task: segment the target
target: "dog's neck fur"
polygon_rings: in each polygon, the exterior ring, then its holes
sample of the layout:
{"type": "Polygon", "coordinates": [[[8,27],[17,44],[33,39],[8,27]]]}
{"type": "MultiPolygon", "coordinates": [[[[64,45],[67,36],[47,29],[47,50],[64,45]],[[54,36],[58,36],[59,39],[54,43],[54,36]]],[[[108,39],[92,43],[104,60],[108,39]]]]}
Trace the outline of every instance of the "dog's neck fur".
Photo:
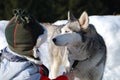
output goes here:
{"type": "Polygon", "coordinates": [[[81,61],[86,59],[87,58],[91,56],[87,54],[86,50],[82,49],[82,45],[77,44],[77,45],[72,46],[68,46],[67,48],[69,52],[69,57],[72,58],[73,60],[77,60],[81,61]],[[81,47],[81,48],[80,49],[80,47],[81,47]],[[71,57],[71,56],[72,56],[73,57],[71,57]]]}
{"type": "Polygon", "coordinates": [[[94,53],[95,53],[99,50],[101,50],[99,49],[103,46],[105,46],[105,44],[102,38],[96,31],[97,30],[92,30],[90,29],[95,29],[93,25],[89,25],[89,30],[85,30],[84,33],[85,31],[85,35],[82,30],[79,34],[83,35],[82,38],[83,38],[83,42],[81,43],[77,43],[74,45],[67,46],[69,52],[70,54],[68,55],[73,57],[70,57],[74,59],[72,60],[77,60],[82,61],[86,59],[95,55],[94,53]],[[95,32],[90,32],[93,31],[95,32]],[[91,53],[93,54],[88,54],[91,53]],[[92,36],[89,36],[90,35],[92,36]]]}

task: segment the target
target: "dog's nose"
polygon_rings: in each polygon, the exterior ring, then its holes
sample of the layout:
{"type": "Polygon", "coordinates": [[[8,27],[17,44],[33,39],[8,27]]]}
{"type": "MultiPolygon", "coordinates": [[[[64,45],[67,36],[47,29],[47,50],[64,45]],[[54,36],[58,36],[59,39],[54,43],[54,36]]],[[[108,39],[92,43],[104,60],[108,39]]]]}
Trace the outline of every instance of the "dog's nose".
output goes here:
{"type": "Polygon", "coordinates": [[[56,42],[56,38],[54,38],[52,39],[54,43],[56,42]]]}

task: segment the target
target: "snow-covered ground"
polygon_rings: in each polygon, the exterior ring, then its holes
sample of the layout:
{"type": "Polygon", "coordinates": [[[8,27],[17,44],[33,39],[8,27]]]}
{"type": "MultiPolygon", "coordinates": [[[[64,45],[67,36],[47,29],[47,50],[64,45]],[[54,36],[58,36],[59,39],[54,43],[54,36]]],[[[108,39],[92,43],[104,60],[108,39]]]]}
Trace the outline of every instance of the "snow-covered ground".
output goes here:
{"type": "MultiPolygon", "coordinates": [[[[96,28],[99,34],[100,33],[102,35],[106,43],[107,47],[107,62],[105,70],[105,72],[103,80],[120,80],[120,52],[119,54],[120,50],[120,36],[119,38],[120,34],[120,16],[91,16],[89,17],[90,19],[90,23],[94,25],[95,25],[96,28]]],[[[47,45],[48,47],[48,41],[46,41],[43,45],[42,44],[40,48],[39,48],[42,54],[41,55],[41,59],[42,59],[44,64],[48,67],[49,67],[49,57],[48,50],[47,45]]],[[[8,22],[8,21],[3,20],[1,21],[0,22],[0,49],[4,48],[7,44],[5,39],[4,32],[6,26],[8,22]]],[[[59,25],[64,24],[68,21],[65,20],[61,20],[63,21],[58,21],[53,24],[55,25],[59,25]]]]}
{"type": "Polygon", "coordinates": [[[107,47],[107,62],[104,76],[104,80],[120,80],[120,61],[119,63],[120,59],[120,52],[119,54],[120,50],[120,16],[101,16],[103,17],[99,16],[91,16],[90,19],[90,23],[94,24],[97,30],[103,37],[106,43],[107,47]]]}

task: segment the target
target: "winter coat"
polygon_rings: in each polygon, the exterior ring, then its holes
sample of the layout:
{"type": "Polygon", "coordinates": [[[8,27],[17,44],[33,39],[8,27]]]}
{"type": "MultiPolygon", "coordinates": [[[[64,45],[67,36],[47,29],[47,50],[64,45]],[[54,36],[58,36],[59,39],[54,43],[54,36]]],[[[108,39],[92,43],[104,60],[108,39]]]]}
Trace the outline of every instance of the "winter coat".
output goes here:
{"type": "Polygon", "coordinates": [[[11,49],[8,48],[4,48],[6,49],[1,50],[0,55],[1,56],[0,59],[0,80],[40,80],[41,74],[40,76],[39,70],[39,66],[35,64],[20,56],[19,56],[13,52],[9,50],[11,49]]]}
{"type": "MultiPolygon", "coordinates": [[[[0,80],[51,80],[51,79],[48,78],[49,72],[46,66],[42,65],[37,65],[31,62],[19,55],[13,52],[8,48],[8,47],[0,51],[0,80]]],[[[59,75],[56,79],[52,79],[55,80],[68,80],[68,78],[66,76],[62,75],[60,77],[59,75]]]]}

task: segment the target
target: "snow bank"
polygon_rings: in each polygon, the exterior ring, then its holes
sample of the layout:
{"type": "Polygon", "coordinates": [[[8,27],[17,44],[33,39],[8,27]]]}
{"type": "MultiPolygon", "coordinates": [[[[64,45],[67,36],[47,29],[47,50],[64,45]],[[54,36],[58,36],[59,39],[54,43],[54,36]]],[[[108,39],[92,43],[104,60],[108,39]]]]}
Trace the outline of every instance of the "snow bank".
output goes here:
{"type": "Polygon", "coordinates": [[[120,61],[119,63],[120,59],[120,53],[119,55],[120,49],[120,36],[119,38],[120,34],[120,16],[91,16],[90,19],[90,23],[95,25],[96,29],[97,29],[98,33],[100,33],[103,37],[107,46],[107,62],[104,76],[104,80],[120,80],[120,71],[119,73],[120,69],[120,61]]]}
{"type": "MultiPolygon", "coordinates": [[[[91,16],[89,17],[90,21],[90,24],[92,24],[96,27],[97,31],[104,39],[107,46],[107,62],[105,70],[105,72],[103,80],[120,80],[120,61],[119,63],[120,59],[120,53],[119,55],[120,49],[120,39],[119,34],[120,36],[120,16],[91,16]]],[[[57,21],[53,24],[58,25],[66,24],[68,22],[64,20],[60,20],[58,21],[57,21]]]]}
{"type": "Polygon", "coordinates": [[[5,28],[9,21],[3,20],[1,21],[0,22],[0,50],[4,48],[5,46],[6,48],[7,43],[5,37],[5,33],[4,35],[5,28]]]}
{"type": "MultiPolygon", "coordinates": [[[[94,25],[96,28],[99,34],[100,33],[103,37],[107,46],[107,62],[104,76],[103,80],[120,80],[120,54],[119,55],[120,49],[120,36],[119,38],[120,32],[120,16],[92,16],[88,17],[90,18],[90,23],[94,25]]],[[[48,47],[48,41],[46,41],[43,45],[42,44],[40,48],[39,48],[42,54],[41,55],[41,59],[42,59],[44,64],[48,67],[49,67],[49,57],[48,50],[47,45],[48,47]]],[[[7,44],[5,39],[4,32],[6,26],[8,22],[9,21],[5,21],[3,20],[1,21],[0,22],[0,49],[4,48],[7,44]]],[[[65,24],[68,22],[65,20],[61,20],[57,21],[53,24],[56,25],[60,25],[65,24]]]]}

